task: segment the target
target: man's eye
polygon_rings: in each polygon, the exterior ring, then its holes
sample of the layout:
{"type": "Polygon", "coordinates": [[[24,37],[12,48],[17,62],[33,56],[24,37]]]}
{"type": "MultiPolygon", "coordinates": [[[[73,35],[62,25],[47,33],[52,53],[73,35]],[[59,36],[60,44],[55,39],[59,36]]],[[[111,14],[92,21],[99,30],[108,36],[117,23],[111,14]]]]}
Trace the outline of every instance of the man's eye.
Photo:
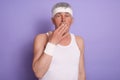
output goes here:
{"type": "Polygon", "coordinates": [[[60,15],[56,15],[56,17],[60,17],[60,15]]]}
{"type": "Polygon", "coordinates": [[[70,15],[65,15],[66,17],[70,17],[70,15]]]}

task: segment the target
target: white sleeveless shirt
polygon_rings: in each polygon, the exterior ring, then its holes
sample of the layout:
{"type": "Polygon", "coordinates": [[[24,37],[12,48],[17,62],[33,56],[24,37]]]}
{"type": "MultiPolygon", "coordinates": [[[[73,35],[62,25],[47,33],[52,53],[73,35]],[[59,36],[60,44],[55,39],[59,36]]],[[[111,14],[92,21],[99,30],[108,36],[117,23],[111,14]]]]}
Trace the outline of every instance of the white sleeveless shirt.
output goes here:
{"type": "Polygon", "coordinates": [[[48,70],[45,75],[44,75],[42,79],[38,79],[41,80],[78,80],[79,66],[80,55],[80,51],[77,45],[74,34],[71,34],[71,41],[69,45],[65,46],[59,45],[59,44],[57,45],[53,54],[52,61],[48,70]]]}

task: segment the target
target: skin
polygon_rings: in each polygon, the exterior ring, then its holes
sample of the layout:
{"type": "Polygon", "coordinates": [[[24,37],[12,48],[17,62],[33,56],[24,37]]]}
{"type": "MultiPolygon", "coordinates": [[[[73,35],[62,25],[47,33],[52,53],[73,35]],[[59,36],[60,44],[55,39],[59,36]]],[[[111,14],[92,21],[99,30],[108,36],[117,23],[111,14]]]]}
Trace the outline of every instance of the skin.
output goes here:
{"type": "MultiPolygon", "coordinates": [[[[46,44],[49,42],[56,45],[59,44],[64,46],[69,45],[69,44],[71,40],[70,34],[69,31],[71,25],[73,21],[73,17],[68,13],[62,12],[61,13],[57,13],[52,19],[53,23],[55,26],[55,30],[53,31],[52,32],[49,37],[45,34],[40,34],[35,37],[34,42],[34,55],[32,67],[35,74],[37,78],[42,78],[45,74],[49,68],[50,65],[52,60],[52,56],[45,54],[44,51],[46,44]]],[[[85,77],[84,61],[84,43],[82,38],[78,36],[76,36],[76,41],[81,52],[80,54],[81,56],[80,55],[79,70],[79,79],[77,80],[86,80],[85,77]]]]}

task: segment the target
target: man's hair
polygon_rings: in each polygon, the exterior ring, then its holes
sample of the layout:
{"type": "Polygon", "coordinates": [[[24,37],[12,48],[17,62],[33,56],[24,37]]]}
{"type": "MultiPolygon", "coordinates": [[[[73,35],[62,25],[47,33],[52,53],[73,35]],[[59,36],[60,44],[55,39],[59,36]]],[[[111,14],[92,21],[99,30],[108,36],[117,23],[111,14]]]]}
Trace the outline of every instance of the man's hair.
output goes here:
{"type": "Polygon", "coordinates": [[[72,8],[70,4],[66,2],[58,2],[60,3],[56,3],[53,7],[51,11],[53,15],[55,9],[61,7],[66,8],[70,8],[72,11],[72,8]]]}
{"type": "Polygon", "coordinates": [[[53,6],[52,11],[53,13],[54,9],[55,9],[59,7],[69,8],[72,9],[70,5],[71,4],[69,4],[65,2],[61,2],[57,3],[53,6]]]}

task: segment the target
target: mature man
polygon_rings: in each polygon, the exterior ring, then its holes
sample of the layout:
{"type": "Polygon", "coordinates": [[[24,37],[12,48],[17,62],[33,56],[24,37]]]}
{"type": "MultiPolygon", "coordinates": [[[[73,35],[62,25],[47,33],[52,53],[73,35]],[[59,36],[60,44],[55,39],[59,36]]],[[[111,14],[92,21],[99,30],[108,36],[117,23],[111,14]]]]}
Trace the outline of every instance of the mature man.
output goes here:
{"type": "Polygon", "coordinates": [[[67,3],[65,2],[61,2],[56,4],[55,4],[52,10],[52,19],[53,23],[55,26],[55,30],[49,32],[44,34],[40,34],[35,37],[34,44],[34,51],[33,66],[33,70],[37,78],[39,78],[39,80],[85,80],[85,76],[84,61],[84,43],[82,38],[73,34],[69,32],[70,27],[73,21],[73,14],[71,6],[67,3]]]}

